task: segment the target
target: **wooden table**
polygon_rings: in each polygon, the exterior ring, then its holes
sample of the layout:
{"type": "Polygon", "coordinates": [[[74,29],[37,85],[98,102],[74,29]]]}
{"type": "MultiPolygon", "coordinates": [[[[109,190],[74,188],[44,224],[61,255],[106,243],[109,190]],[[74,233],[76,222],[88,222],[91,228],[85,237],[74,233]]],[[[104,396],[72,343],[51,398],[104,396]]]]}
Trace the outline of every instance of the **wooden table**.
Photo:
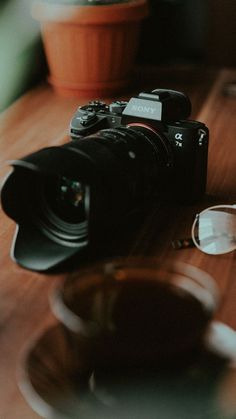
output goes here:
{"type": "MultiPolygon", "coordinates": [[[[236,330],[236,263],[235,252],[220,256],[209,256],[194,248],[177,251],[171,248],[171,240],[175,238],[189,236],[192,219],[195,212],[211,203],[236,203],[236,98],[222,96],[222,88],[225,82],[236,79],[236,71],[225,69],[186,68],[178,70],[153,68],[151,69],[138,69],[135,74],[133,83],[130,89],[130,95],[148,88],[152,89],[157,87],[174,88],[184,91],[190,96],[193,107],[192,118],[205,122],[210,130],[209,160],[207,196],[205,201],[193,206],[173,206],[166,216],[165,226],[157,233],[155,226],[157,213],[153,212],[143,226],[134,248],[135,252],[154,255],[160,259],[168,257],[192,264],[205,270],[213,276],[219,287],[222,299],[216,317],[236,330]]],[[[41,331],[55,321],[49,307],[48,297],[58,282],[62,280],[63,275],[54,275],[50,276],[34,273],[21,269],[10,259],[9,252],[15,225],[0,209],[0,382],[0,419],[33,419],[38,417],[26,403],[18,388],[17,372],[24,346],[33,333],[41,331]]],[[[0,116],[0,147],[1,179],[10,170],[5,161],[20,157],[45,146],[62,144],[67,138],[67,131],[70,119],[79,104],[85,103],[86,99],[70,99],[58,97],[47,84],[43,84],[28,93],[17,101],[0,116]]]]}

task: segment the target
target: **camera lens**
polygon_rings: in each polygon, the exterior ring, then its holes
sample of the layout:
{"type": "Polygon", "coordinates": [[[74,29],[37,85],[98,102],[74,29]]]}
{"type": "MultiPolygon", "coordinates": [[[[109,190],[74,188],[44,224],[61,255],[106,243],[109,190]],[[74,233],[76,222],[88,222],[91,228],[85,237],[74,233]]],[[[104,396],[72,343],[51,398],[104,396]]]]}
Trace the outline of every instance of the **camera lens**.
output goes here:
{"type": "Polygon", "coordinates": [[[24,257],[23,266],[38,267],[39,257],[35,258],[31,249],[34,240],[34,252],[44,253],[39,265],[42,271],[44,262],[47,270],[54,261],[48,259],[47,248],[53,245],[53,252],[58,255],[56,263],[64,260],[72,249],[80,250],[89,244],[104,240],[117,229],[121,228],[121,220],[145,206],[154,199],[163,199],[170,183],[172,155],[168,140],[160,133],[144,125],[134,124],[130,126],[119,126],[115,128],[102,130],[90,136],[71,142],[60,147],[50,147],[41,150],[13,163],[14,170],[6,180],[2,190],[2,202],[5,212],[19,224],[18,234],[21,239],[17,241],[18,249],[18,259],[24,257]],[[65,257],[62,248],[55,248],[55,244],[65,247],[65,257]],[[23,244],[25,253],[29,252],[30,256],[26,259],[23,253],[23,244]]]}

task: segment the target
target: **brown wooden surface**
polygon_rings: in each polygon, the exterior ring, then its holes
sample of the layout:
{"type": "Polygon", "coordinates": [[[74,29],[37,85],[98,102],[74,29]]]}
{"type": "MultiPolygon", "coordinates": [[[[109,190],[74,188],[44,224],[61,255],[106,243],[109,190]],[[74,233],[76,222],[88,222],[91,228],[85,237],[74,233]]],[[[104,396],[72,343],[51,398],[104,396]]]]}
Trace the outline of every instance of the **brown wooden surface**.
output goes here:
{"type": "MultiPolygon", "coordinates": [[[[175,206],[167,211],[166,218],[161,231],[155,230],[158,214],[154,209],[144,226],[134,247],[133,252],[155,255],[160,259],[169,257],[190,263],[205,270],[213,276],[218,284],[221,292],[222,302],[216,316],[236,330],[236,265],[235,252],[220,256],[212,256],[206,255],[195,249],[188,249],[177,251],[171,250],[170,241],[175,238],[189,236],[193,214],[210,203],[236,203],[236,99],[222,96],[222,87],[226,81],[236,79],[236,71],[229,70],[183,69],[176,71],[169,69],[165,71],[154,68],[146,70],[139,69],[136,72],[130,94],[149,88],[165,87],[183,90],[190,96],[193,106],[192,117],[206,123],[210,130],[209,162],[207,196],[205,201],[194,206],[175,206]]],[[[33,333],[44,329],[54,320],[49,308],[48,297],[53,288],[63,277],[58,275],[50,276],[29,272],[18,267],[11,260],[9,254],[15,224],[0,209],[0,380],[0,419],[33,419],[39,418],[26,403],[18,388],[17,372],[23,348],[33,333]]],[[[47,145],[56,145],[67,141],[67,130],[70,119],[79,103],[86,103],[85,99],[68,99],[59,97],[45,84],[26,94],[0,116],[0,176],[2,180],[9,169],[5,161],[17,158],[47,145]]]]}

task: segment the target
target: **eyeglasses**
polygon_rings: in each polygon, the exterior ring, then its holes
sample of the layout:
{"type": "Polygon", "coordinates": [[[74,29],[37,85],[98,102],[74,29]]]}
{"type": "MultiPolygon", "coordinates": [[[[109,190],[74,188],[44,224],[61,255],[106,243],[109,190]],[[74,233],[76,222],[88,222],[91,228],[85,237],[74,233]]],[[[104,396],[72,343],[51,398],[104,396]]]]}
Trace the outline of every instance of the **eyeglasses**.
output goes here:
{"type": "Polygon", "coordinates": [[[191,239],[186,239],[174,240],[171,245],[176,249],[191,247],[195,245],[197,248],[205,253],[215,255],[224,254],[236,250],[236,205],[219,205],[215,206],[212,206],[204,210],[195,216],[191,231],[191,239]]]}

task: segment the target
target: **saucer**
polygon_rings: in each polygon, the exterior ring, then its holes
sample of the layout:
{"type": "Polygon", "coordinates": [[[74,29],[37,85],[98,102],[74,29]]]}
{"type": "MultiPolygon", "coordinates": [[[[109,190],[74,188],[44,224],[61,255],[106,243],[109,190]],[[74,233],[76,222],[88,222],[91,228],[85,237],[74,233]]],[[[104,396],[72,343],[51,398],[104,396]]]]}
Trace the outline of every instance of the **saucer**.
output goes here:
{"type": "Polygon", "coordinates": [[[231,419],[236,417],[235,389],[236,377],[235,361],[236,357],[236,332],[220,322],[211,322],[205,340],[205,347],[199,348],[190,358],[164,365],[157,364],[148,369],[141,365],[131,368],[124,366],[124,368],[102,364],[102,367],[93,363],[94,357],[93,349],[83,336],[74,338],[63,325],[59,323],[49,329],[43,334],[30,342],[24,352],[20,373],[19,385],[24,396],[30,405],[40,416],[50,419],[155,419],[231,419]],[[222,342],[229,342],[229,345],[222,345],[222,342]]]}

